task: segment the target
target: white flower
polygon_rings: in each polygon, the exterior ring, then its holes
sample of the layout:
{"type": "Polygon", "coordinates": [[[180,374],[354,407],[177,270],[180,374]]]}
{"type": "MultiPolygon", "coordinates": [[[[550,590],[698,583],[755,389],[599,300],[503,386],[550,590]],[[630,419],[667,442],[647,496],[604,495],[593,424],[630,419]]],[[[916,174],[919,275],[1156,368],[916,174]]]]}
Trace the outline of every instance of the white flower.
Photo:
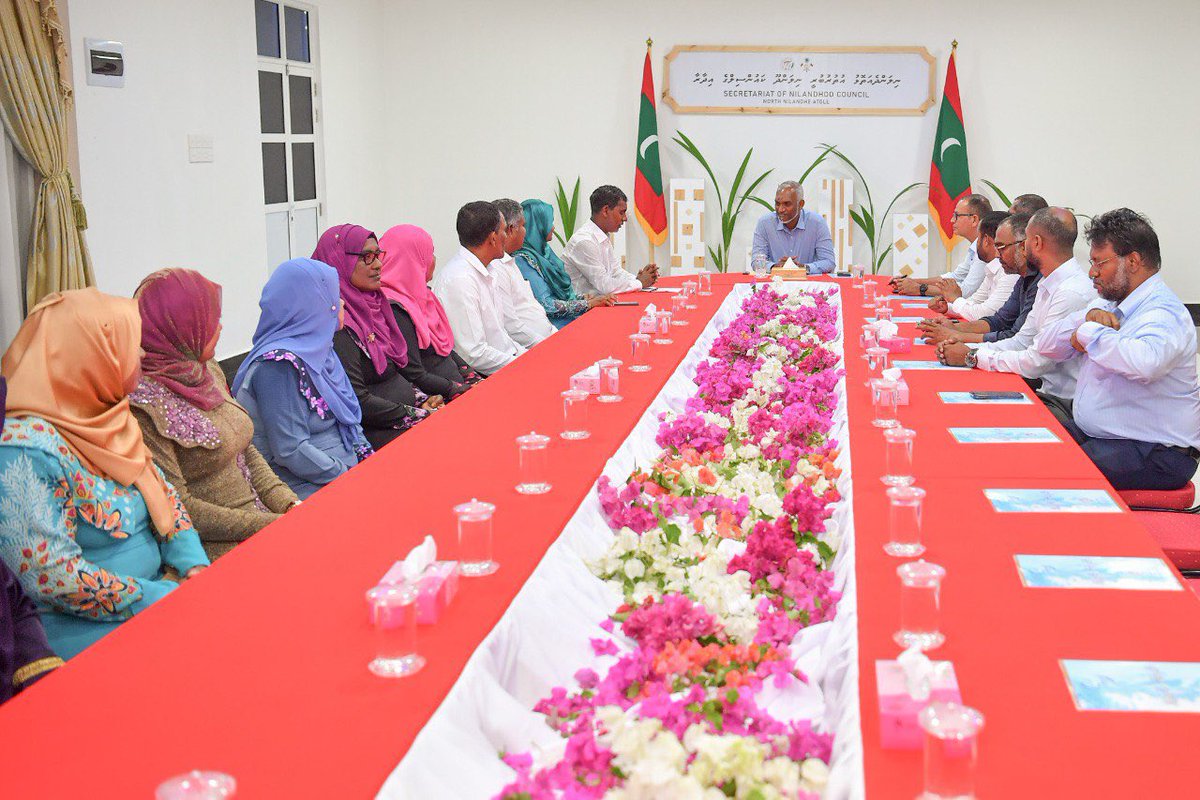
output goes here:
{"type": "Polygon", "coordinates": [[[645,565],[638,558],[631,558],[625,562],[624,569],[625,575],[632,580],[636,580],[642,577],[645,573],[645,565]]]}

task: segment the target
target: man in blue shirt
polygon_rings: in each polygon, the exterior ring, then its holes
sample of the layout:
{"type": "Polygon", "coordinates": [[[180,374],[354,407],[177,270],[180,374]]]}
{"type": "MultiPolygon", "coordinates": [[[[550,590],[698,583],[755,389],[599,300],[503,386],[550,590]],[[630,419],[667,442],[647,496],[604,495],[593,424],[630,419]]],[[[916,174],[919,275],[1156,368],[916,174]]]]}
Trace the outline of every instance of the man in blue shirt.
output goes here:
{"type": "Polygon", "coordinates": [[[775,199],[775,213],[763,215],[757,222],[752,241],[752,256],[763,256],[775,266],[780,266],[790,257],[797,266],[805,266],[809,274],[823,274],[832,272],[836,265],[830,230],[824,220],[818,213],[805,209],[803,187],[795,181],[785,181],[778,186],[775,199]]]}
{"type": "Polygon", "coordinates": [[[1200,449],[1200,392],[1196,364],[1197,341],[1194,324],[1185,306],[1160,278],[1160,243],[1148,220],[1135,212],[1124,207],[1098,216],[1089,225],[1085,234],[1091,247],[1090,274],[1100,299],[1038,332],[1036,347],[1042,355],[1060,362],[1073,358],[1081,360],[1074,401],[1047,401],[1047,405],[1116,489],[1172,490],[1184,486],[1196,472],[1200,449]]]}

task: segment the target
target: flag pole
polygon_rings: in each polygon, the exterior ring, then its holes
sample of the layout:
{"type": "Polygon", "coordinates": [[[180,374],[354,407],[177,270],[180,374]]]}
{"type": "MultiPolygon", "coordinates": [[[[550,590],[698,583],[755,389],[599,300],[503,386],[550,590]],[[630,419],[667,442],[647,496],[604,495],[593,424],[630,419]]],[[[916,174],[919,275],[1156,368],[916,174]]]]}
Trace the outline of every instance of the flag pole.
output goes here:
{"type": "MultiPolygon", "coordinates": [[[[652,239],[647,236],[650,253],[650,262],[657,265],[658,263],[657,247],[652,239]]],[[[648,59],[651,56],[653,41],[651,37],[646,38],[647,55],[648,59]]],[[[659,160],[661,170],[661,157],[659,160]]],[[[651,58],[651,65],[653,62],[651,58]]]]}

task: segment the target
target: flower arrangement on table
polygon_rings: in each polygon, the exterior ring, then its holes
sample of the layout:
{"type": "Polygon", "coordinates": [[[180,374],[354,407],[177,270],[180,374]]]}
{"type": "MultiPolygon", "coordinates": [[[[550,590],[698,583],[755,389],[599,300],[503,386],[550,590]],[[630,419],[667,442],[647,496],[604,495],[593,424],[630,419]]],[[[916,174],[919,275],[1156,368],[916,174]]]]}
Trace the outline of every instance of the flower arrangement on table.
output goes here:
{"type": "Polygon", "coordinates": [[[563,738],[555,751],[502,756],[518,775],[498,796],[504,800],[542,800],[546,798],[816,798],[825,785],[833,738],[805,720],[779,720],[757,702],[767,683],[780,690],[806,682],[789,648],[803,628],[834,618],[839,598],[830,569],[840,541],[825,525],[838,496],[837,443],[830,438],[840,379],[837,312],[826,290],[784,294],[763,288],[746,299],[737,318],[721,331],[695,375],[697,390],[680,413],[664,414],[655,441],[663,450],[649,466],[635,470],[621,486],[602,476],[597,486],[603,514],[615,534],[606,552],[588,566],[594,574],[620,588],[625,601],[602,626],[617,638],[591,640],[603,673],[588,667],[575,673],[575,688],[557,687],[534,707],[563,738]]]}

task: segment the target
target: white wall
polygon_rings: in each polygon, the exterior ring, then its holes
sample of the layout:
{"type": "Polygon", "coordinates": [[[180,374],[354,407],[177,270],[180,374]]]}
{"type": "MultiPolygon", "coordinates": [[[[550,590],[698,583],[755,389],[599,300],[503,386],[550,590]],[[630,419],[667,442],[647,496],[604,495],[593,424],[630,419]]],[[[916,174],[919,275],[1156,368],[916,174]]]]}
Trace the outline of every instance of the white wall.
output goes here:
{"type": "MultiPolygon", "coordinates": [[[[327,202],[324,223],[355,221],[381,231],[401,221],[423,225],[433,233],[443,262],[456,246],[453,215],[464,201],[504,196],[552,198],[555,177],[583,176],[584,196],[600,182],[614,182],[631,192],[644,38],[655,37],[655,83],[661,91],[662,59],[674,44],[916,44],[937,55],[939,96],[950,39],[959,39],[959,72],[973,176],[990,178],[1013,194],[1032,190],[1087,214],[1124,204],[1148,213],[1163,239],[1166,280],[1188,301],[1200,301],[1200,274],[1190,269],[1185,251],[1200,168],[1189,143],[1200,124],[1200,54],[1194,46],[1200,5],[1174,0],[1146,0],[1135,7],[1113,0],[1048,3],[1020,0],[986,6],[946,0],[908,6],[876,0],[830,5],[682,0],[545,3],[532,0],[435,2],[388,0],[319,0],[317,7],[327,202]]],[[[82,192],[91,225],[88,236],[101,289],[128,295],[151,270],[174,265],[198,268],[226,287],[222,357],[246,349],[257,318],[257,297],[266,278],[253,7],[251,0],[70,0],[68,8],[77,92],[82,192]],[[120,90],[86,87],[81,51],[84,37],[116,38],[126,45],[127,86],[120,90]],[[187,164],[187,133],[213,135],[216,163],[187,164]]],[[[708,153],[726,182],[746,148],[756,148],[751,167],[776,168],[772,181],[797,174],[816,154],[817,141],[836,142],[865,172],[878,205],[912,180],[926,180],[937,107],[920,117],[678,116],[659,104],[664,177],[701,177],[701,170],[669,140],[679,127],[708,153]]],[[[647,259],[647,242],[635,222],[627,239],[631,261],[647,259]]],[[[758,206],[747,206],[733,249],[743,252],[758,206]]],[[[925,210],[925,195],[914,193],[899,210],[925,210]]],[[[709,236],[717,235],[716,208],[709,206],[709,236]]],[[[935,238],[933,262],[942,257],[935,238]]]]}

